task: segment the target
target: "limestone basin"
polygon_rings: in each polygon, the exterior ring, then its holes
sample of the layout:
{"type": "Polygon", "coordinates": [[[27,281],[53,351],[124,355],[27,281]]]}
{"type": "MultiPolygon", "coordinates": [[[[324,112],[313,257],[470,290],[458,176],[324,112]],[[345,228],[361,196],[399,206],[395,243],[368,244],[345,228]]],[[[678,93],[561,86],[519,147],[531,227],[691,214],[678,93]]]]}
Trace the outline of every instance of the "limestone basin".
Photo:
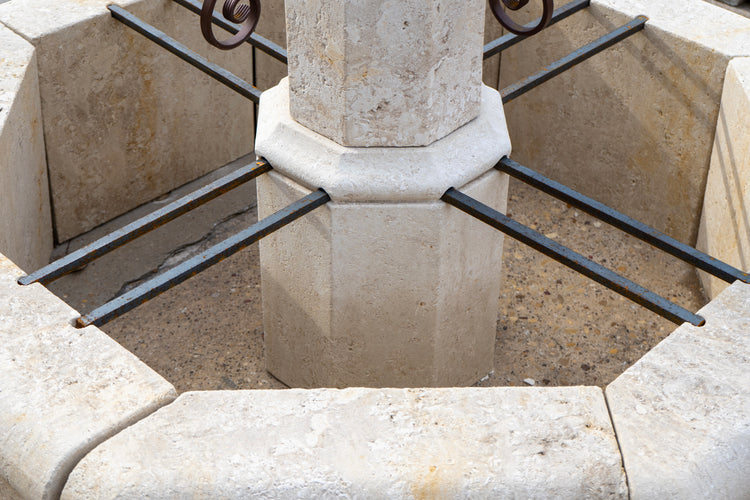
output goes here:
{"type": "MultiPolygon", "coordinates": [[[[0,498],[228,497],[301,498],[617,497],[744,498],[750,490],[750,393],[747,382],[750,353],[750,287],[737,283],[728,287],[702,278],[713,301],[700,312],[708,320],[704,328],[682,325],[608,387],[389,389],[191,392],[178,396],[172,385],[95,327],[77,331],[71,324],[78,313],[39,285],[20,287],[15,280],[44,262],[55,238],[60,242],[251,150],[248,128],[239,128],[230,140],[214,141],[228,120],[252,121],[252,110],[215,91],[209,81],[198,85],[191,73],[111,20],[102,1],[12,0],[0,5],[0,186],[6,186],[0,204],[0,498]],[[183,145],[196,142],[191,117],[208,111],[216,133],[193,151],[183,145]],[[138,178],[122,174],[123,165],[137,164],[138,178]],[[184,125],[184,137],[172,135],[171,120],[184,125]],[[187,112],[183,100],[203,104],[187,112]]],[[[747,270],[749,226],[746,198],[750,160],[750,21],[700,1],[593,0],[586,11],[503,54],[501,81],[514,81],[640,13],[650,17],[646,31],[506,108],[517,159],[651,225],[747,270]]],[[[190,44],[194,19],[166,0],[124,0],[118,3],[156,25],[160,22],[190,44]]],[[[242,72],[242,60],[232,56],[225,65],[242,72]]]]}

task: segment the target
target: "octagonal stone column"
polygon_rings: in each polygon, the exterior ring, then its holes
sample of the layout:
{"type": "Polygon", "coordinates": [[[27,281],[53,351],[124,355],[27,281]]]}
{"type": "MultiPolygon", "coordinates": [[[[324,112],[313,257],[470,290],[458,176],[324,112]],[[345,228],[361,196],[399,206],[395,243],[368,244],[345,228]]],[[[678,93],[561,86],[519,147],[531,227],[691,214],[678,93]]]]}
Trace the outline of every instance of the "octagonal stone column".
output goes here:
{"type": "Polygon", "coordinates": [[[443,137],[479,115],[482,56],[481,52],[484,4],[475,0],[457,2],[453,0],[387,0],[367,1],[293,0],[286,3],[292,117],[300,123],[345,146],[425,146],[443,137]]]}
{"type": "Polygon", "coordinates": [[[492,168],[511,149],[499,93],[481,85],[484,0],[286,0],[290,77],[262,95],[255,151],[274,165],[274,171],[258,179],[259,216],[266,217],[319,187],[325,189],[333,201],[299,221],[261,241],[261,264],[267,369],[286,384],[299,387],[392,386],[390,387],[471,385],[492,370],[503,243],[501,234],[440,201],[447,188],[456,187],[501,211],[506,210],[507,177],[492,168]]]}

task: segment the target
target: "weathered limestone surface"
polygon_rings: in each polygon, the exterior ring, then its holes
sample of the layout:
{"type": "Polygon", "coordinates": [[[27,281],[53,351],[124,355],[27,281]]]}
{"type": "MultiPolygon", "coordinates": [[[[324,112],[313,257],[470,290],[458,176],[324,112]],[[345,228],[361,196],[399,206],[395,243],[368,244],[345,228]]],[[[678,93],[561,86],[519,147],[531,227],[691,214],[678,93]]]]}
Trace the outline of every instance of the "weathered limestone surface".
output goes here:
{"type": "MultiPolygon", "coordinates": [[[[0,22],[33,44],[37,50],[41,99],[55,219],[58,241],[66,240],[251,151],[253,136],[253,107],[252,103],[113,19],[106,7],[112,0],[12,0],[0,5],[0,22]]],[[[202,40],[197,16],[171,1],[149,0],[123,0],[116,3],[243,78],[251,82],[252,61],[251,50],[237,50],[230,54],[211,48],[202,40]]]]}
{"type": "Polygon", "coordinates": [[[210,392],[183,394],[177,401],[107,441],[87,456],[72,473],[61,498],[65,500],[123,498],[263,498],[267,499],[380,498],[418,499],[423,498],[627,498],[624,474],[601,391],[594,387],[527,390],[514,388],[425,390],[419,389],[210,392]]]}
{"type": "MultiPolygon", "coordinates": [[[[262,4],[262,14],[255,32],[286,49],[286,22],[284,0],[264,0],[262,4]]],[[[277,85],[281,79],[287,76],[288,70],[287,65],[282,63],[258,50],[256,54],[256,84],[259,89],[266,90],[277,85]]],[[[216,3],[221,6],[221,1],[216,3]]]]}
{"type": "Polygon", "coordinates": [[[491,168],[511,150],[499,94],[481,84],[484,2],[409,1],[403,2],[286,1],[290,77],[263,95],[255,151],[274,165],[274,172],[257,181],[260,217],[268,216],[315,189],[324,188],[333,201],[296,224],[293,230],[274,234],[260,244],[267,368],[287,384],[305,387],[470,385],[491,370],[496,324],[496,301],[499,291],[503,236],[438,200],[449,187],[459,187],[501,211],[506,206],[507,178],[491,168]]]}
{"type": "MultiPolygon", "coordinates": [[[[500,57],[495,56],[483,61],[483,80],[484,84],[492,88],[497,89],[499,83],[500,57]]],[[[501,24],[495,18],[490,9],[485,8],[484,42],[488,43],[504,35],[504,30],[501,24]]]]}
{"type": "Polygon", "coordinates": [[[286,0],[287,24],[295,27],[288,32],[289,67],[292,115],[302,124],[344,146],[423,146],[443,137],[478,115],[481,97],[484,1],[423,0],[331,2],[320,0],[286,0]]]}
{"type": "MultiPolygon", "coordinates": [[[[284,4],[284,0],[265,0],[262,5],[263,14],[256,29],[257,33],[286,48],[286,34],[284,4]]],[[[287,66],[258,51],[256,55],[256,79],[258,88],[265,90],[278,84],[281,79],[287,75],[287,66]]],[[[484,61],[483,68],[483,79],[485,84],[493,88],[497,88],[499,72],[499,57],[494,57],[484,61]]],[[[503,32],[502,26],[496,20],[489,9],[486,8],[484,34],[486,43],[502,36],[503,32]]]]}
{"type": "MultiPolygon", "coordinates": [[[[267,370],[286,384],[297,387],[337,387],[356,386],[381,387],[464,386],[476,382],[492,370],[503,241],[499,232],[440,201],[417,203],[330,203],[295,223],[295,227],[274,234],[261,241],[261,264],[267,370]]],[[[309,193],[306,189],[273,172],[258,179],[260,217],[265,217],[309,193]]],[[[493,171],[461,189],[468,194],[502,210],[506,206],[507,176],[493,171]]]]}
{"type": "Polygon", "coordinates": [[[0,24],[0,252],[7,255],[28,271],[47,264],[52,248],[52,231],[47,174],[39,97],[36,60],[33,46],[0,24]]]}
{"type": "Polygon", "coordinates": [[[680,240],[693,244],[697,236],[703,195],[726,67],[732,57],[750,54],[750,20],[701,0],[593,0],[589,8],[502,53],[502,86],[507,86],[633,19],[639,13],[650,17],[646,29],[505,106],[516,160],[651,225],[680,240]]]}
{"type": "Polygon", "coordinates": [[[685,499],[731,499],[746,498],[750,489],[750,370],[750,286],[737,282],[728,288],[700,312],[707,320],[706,326],[699,328],[684,324],[606,388],[606,395],[624,460],[632,499],[674,498],[685,499]]]}
{"type": "Polygon", "coordinates": [[[447,137],[426,147],[392,148],[349,148],[338,145],[295,121],[290,113],[288,79],[283,79],[279,86],[265,92],[261,100],[256,143],[256,154],[264,157],[280,172],[310,189],[324,188],[334,201],[348,202],[359,201],[436,201],[450,187],[459,187],[477,178],[490,169],[505,155],[510,154],[511,148],[499,93],[487,87],[482,87],[482,101],[479,116],[447,137]]]}
{"type": "Polygon", "coordinates": [[[85,454],[108,437],[173,400],[177,396],[171,385],[97,328],[76,329],[71,324],[78,314],[40,285],[20,286],[15,282],[24,273],[4,256],[0,255],[0,493],[5,498],[57,498],[69,473],[85,454]]]}
{"type": "Polygon", "coordinates": [[[346,148],[312,131],[291,119],[286,81],[265,93],[262,99],[256,151],[274,165],[275,171],[257,180],[260,217],[266,217],[321,186],[334,200],[296,223],[290,230],[276,233],[261,241],[261,262],[267,368],[288,385],[305,387],[384,386],[396,387],[470,385],[491,371],[496,325],[496,305],[501,278],[502,234],[438,200],[449,187],[456,187],[501,211],[506,207],[507,178],[491,167],[510,150],[499,93],[484,86],[481,114],[476,119],[430,146],[409,148],[346,148]]]}
{"type": "MultiPolygon", "coordinates": [[[[725,81],[705,194],[698,244],[699,249],[744,271],[750,271],[750,58],[736,58],[730,62],[725,81]]],[[[729,285],[725,282],[701,271],[700,276],[703,287],[710,298],[714,298],[729,285]]]]}

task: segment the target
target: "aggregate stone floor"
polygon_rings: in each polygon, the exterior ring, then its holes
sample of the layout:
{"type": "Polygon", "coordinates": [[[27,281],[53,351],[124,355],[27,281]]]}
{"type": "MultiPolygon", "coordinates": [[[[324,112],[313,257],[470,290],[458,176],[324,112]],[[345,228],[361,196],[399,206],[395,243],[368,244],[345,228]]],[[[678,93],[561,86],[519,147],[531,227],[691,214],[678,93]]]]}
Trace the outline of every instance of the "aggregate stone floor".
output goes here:
{"type": "MultiPolygon", "coordinates": [[[[494,372],[477,385],[606,385],[672,331],[676,326],[510,238],[506,238],[502,294],[498,302],[498,322],[494,372]]],[[[106,325],[104,330],[176,386],[178,391],[224,389],[277,388],[286,387],[263,369],[263,337],[258,246],[254,245],[106,325]]],[[[84,314],[151,275],[166,270],[257,221],[253,183],[232,192],[64,278],[50,285],[50,289],[84,314]]],[[[705,303],[693,268],[519,182],[511,180],[508,212],[512,217],[695,312],[705,303]]],[[[56,249],[57,255],[73,250],[100,235],[166,203],[229,170],[252,160],[246,157],[203,179],[199,180],[56,249]]]]}

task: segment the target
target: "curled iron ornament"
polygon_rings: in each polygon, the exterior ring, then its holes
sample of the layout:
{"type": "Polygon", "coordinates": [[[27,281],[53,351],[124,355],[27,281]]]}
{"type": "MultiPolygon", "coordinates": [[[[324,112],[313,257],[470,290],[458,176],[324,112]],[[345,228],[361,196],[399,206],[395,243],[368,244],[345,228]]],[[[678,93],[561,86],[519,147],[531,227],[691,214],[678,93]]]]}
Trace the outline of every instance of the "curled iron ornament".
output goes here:
{"type": "Polygon", "coordinates": [[[219,41],[215,36],[213,32],[213,18],[214,10],[217,0],[204,0],[201,12],[200,20],[201,30],[204,37],[210,44],[223,50],[230,50],[244,43],[250,36],[257,25],[261,11],[261,7],[260,0],[249,0],[249,5],[240,4],[240,0],[225,0],[222,9],[223,16],[229,21],[235,23],[240,24],[240,30],[235,35],[224,41],[219,41]]]}
{"type": "Polygon", "coordinates": [[[526,27],[513,21],[504,10],[503,5],[511,10],[518,10],[528,4],[530,0],[489,0],[490,7],[494,15],[501,24],[509,31],[517,35],[528,36],[534,35],[544,29],[549,23],[552,17],[554,9],[554,0],[543,0],[543,14],[538,24],[531,27],[526,27]]]}

